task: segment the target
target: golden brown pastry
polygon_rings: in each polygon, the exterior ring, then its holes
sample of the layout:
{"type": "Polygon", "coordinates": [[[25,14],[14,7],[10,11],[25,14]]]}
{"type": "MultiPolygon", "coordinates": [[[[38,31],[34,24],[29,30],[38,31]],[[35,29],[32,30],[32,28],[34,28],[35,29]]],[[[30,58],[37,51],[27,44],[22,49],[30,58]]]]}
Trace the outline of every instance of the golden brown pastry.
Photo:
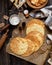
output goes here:
{"type": "Polygon", "coordinates": [[[37,7],[39,7],[41,4],[39,2],[34,5],[37,7]]]}
{"type": "Polygon", "coordinates": [[[27,42],[28,40],[28,47],[27,51],[23,54],[21,55],[24,56],[30,56],[35,50],[35,46],[33,42],[28,39],[27,42]],[[31,42],[32,42],[32,43],[31,44],[31,42]]]}
{"type": "Polygon", "coordinates": [[[32,31],[37,31],[41,33],[43,36],[45,33],[45,26],[43,22],[41,20],[37,19],[33,19],[31,20],[27,23],[27,27],[26,34],[27,34],[32,31]]]}
{"type": "Polygon", "coordinates": [[[30,32],[29,34],[26,34],[28,35],[24,38],[29,39],[34,43],[35,47],[35,51],[37,51],[42,45],[44,40],[44,36],[40,33],[36,31],[34,31],[30,32]]]}
{"type": "Polygon", "coordinates": [[[44,37],[40,32],[36,31],[32,31],[28,34],[27,35],[25,38],[30,39],[30,40],[36,42],[34,41],[38,42],[39,45],[43,43],[44,37]]]}
{"type": "Polygon", "coordinates": [[[31,4],[37,6],[37,7],[41,5],[39,2],[39,0],[31,0],[31,2],[30,0],[31,4]]]}
{"type": "Polygon", "coordinates": [[[38,7],[45,3],[47,1],[45,0],[30,0],[31,4],[36,6],[37,7],[38,7]]]}
{"type": "Polygon", "coordinates": [[[27,56],[34,52],[34,45],[32,41],[31,40],[18,37],[14,38],[10,41],[10,48],[12,52],[18,55],[22,55],[27,52],[29,54],[27,56]]]}
{"type": "Polygon", "coordinates": [[[27,50],[28,48],[28,44],[27,40],[17,37],[18,38],[13,38],[10,42],[10,48],[13,53],[20,55],[24,54],[27,50]]]}
{"type": "Polygon", "coordinates": [[[39,2],[39,1],[40,0],[30,0],[33,5],[37,5],[35,4],[39,2]]]}
{"type": "Polygon", "coordinates": [[[34,51],[37,51],[40,47],[40,41],[37,39],[35,38],[37,37],[31,36],[30,35],[26,37],[26,39],[30,39],[33,43],[35,47],[34,51]]]}
{"type": "Polygon", "coordinates": [[[39,0],[39,3],[42,4],[46,2],[46,0],[39,0]]]}

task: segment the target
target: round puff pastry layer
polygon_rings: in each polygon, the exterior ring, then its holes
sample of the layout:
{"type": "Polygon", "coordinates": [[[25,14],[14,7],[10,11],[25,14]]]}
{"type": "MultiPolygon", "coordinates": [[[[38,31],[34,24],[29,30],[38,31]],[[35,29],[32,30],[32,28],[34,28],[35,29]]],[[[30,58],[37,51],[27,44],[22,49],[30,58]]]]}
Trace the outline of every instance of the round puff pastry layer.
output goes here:
{"type": "Polygon", "coordinates": [[[40,48],[43,43],[44,40],[44,36],[40,33],[37,31],[33,31],[31,32],[28,34],[26,34],[28,35],[24,38],[29,39],[34,43],[35,47],[35,51],[36,51],[40,48]]]}
{"type": "Polygon", "coordinates": [[[45,33],[45,26],[43,22],[41,20],[37,19],[33,19],[31,20],[27,23],[27,27],[26,34],[30,33],[32,31],[37,31],[41,33],[43,36],[45,33]]]}
{"type": "Polygon", "coordinates": [[[27,51],[21,56],[28,56],[32,54],[35,50],[35,46],[33,42],[31,40],[27,39],[28,43],[28,47],[27,51]]]}
{"type": "Polygon", "coordinates": [[[27,50],[28,48],[28,44],[27,40],[22,38],[16,37],[17,38],[13,38],[10,42],[10,48],[13,53],[20,55],[24,54],[27,50]]]}
{"type": "Polygon", "coordinates": [[[33,36],[27,36],[26,39],[30,39],[33,43],[35,47],[34,51],[37,51],[39,49],[40,43],[38,40],[39,39],[37,39],[33,36]]]}
{"type": "MultiPolygon", "coordinates": [[[[33,36],[36,40],[34,40],[35,41],[38,40],[40,43],[43,43],[43,40],[44,40],[44,36],[39,32],[38,31],[31,31],[29,34],[27,34],[26,38],[30,38],[30,36],[33,36]]],[[[33,39],[32,40],[33,40],[33,39]]]]}
{"type": "Polygon", "coordinates": [[[12,52],[18,55],[24,55],[22,54],[27,53],[26,56],[30,55],[33,51],[34,53],[34,45],[32,41],[31,40],[22,38],[16,37],[17,38],[13,38],[10,43],[10,48],[12,52]]]}

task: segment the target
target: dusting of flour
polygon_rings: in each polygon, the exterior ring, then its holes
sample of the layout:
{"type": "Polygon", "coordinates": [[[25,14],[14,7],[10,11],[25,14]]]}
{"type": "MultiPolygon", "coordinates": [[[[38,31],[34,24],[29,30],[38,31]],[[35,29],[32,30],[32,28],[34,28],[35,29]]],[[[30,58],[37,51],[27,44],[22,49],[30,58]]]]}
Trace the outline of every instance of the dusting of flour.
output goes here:
{"type": "Polygon", "coordinates": [[[15,25],[19,24],[19,18],[17,17],[12,17],[10,20],[10,24],[15,25]]]}

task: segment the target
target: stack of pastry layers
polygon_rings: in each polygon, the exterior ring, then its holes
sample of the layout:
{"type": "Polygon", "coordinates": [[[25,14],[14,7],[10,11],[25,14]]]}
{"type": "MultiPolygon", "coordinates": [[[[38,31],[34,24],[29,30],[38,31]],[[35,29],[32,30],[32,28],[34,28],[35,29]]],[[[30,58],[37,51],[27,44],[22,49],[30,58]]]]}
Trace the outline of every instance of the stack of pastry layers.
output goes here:
{"type": "Polygon", "coordinates": [[[41,20],[37,19],[33,19],[29,21],[26,26],[27,26],[26,33],[26,34],[25,38],[18,37],[14,38],[10,41],[9,47],[11,51],[15,54],[23,56],[28,56],[32,54],[34,52],[38,51],[39,49],[42,45],[44,40],[45,30],[45,26],[43,22],[41,20]]]}

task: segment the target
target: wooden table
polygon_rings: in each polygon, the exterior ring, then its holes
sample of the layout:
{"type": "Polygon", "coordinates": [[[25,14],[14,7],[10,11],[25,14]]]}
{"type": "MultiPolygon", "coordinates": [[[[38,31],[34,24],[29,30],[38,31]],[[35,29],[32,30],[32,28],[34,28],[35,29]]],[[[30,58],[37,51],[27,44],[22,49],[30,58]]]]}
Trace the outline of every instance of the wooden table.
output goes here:
{"type": "MultiPolygon", "coordinates": [[[[10,36],[11,33],[10,31],[9,36],[3,47],[0,51],[0,65],[34,65],[34,64],[27,62],[21,59],[14,56],[10,55],[6,53],[6,45],[8,42],[11,35],[10,36]]],[[[7,2],[9,5],[8,0],[0,0],[0,15],[1,19],[0,17],[1,20],[0,21],[5,21],[2,19],[2,15],[5,14],[9,14],[8,9],[8,7],[7,2]]],[[[49,0],[49,3],[47,4],[52,4],[52,0],[49,0]]],[[[49,65],[47,62],[43,65],[49,65]]],[[[12,30],[12,29],[11,28],[11,30],[12,30]]]]}

